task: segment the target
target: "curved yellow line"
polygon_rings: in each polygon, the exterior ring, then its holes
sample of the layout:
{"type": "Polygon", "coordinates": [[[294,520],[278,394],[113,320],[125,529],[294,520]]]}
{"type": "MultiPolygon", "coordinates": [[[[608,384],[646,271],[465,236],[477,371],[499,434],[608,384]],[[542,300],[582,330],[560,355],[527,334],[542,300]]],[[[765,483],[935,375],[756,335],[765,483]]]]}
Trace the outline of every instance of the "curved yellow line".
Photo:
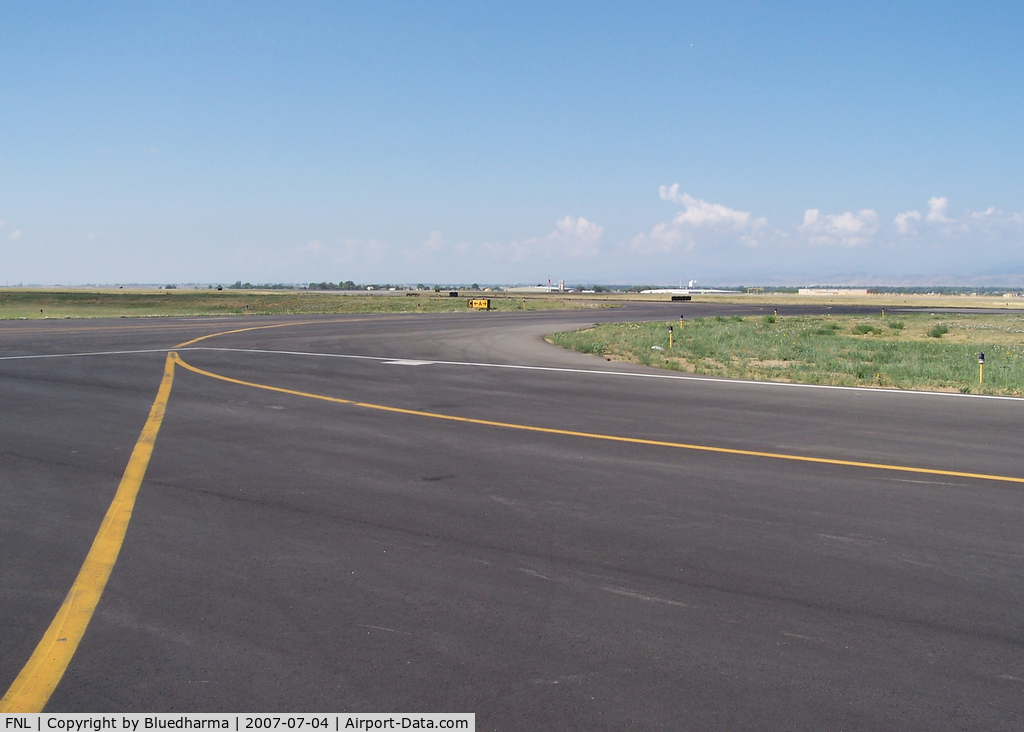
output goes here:
{"type": "Polygon", "coordinates": [[[342,319],[319,321],[303,321],[284,323],[248,327],[218,332],[194,338],[185,342],[177,344],[174,348],[183,348],[204,340],[220,336],[265,329],[288,327],[317,324],[334,324],[339,323],[362,322],[366,320],[365,318],[346,318],[342,319]]]}
{"type": "MultiPolygon", "coordinates": [[[[218,332],[198,337],[176,345],[175,348],[182,348],[207,339],[219,336],[264,329],[285,327],[308,324],[307,322],[300,322],[296,323],[289,323],[255,326],[218,332]]],[[[330,321],[333,322],[346,322],[344,321],[330,321]]]]}
{"type": "Polygon", "coordinates": [[[957,477],[1016,483],[1024,483],[1024,478],[1018,477],[856,461],[749,450],[619,436],[470,418],[349,400],[241,380],[207,371],[191,365],[175,355],[176,360],[183,368],[211,378],[235,384],[269,391],[381,411],[493,427],[608,441],[726,454],[801,462],[950,477],[957,477]]]}
{"type": "Polygon", "coordinates": [[[120,552],[138,493],[142,483],[165,412],[173,381],[176,354],[170,351],[166,359],[163,377],[149,415],[134,448],[113,500],[77,576],[62,605],[29,660],[0,701],[0,713],[24,713],[41,712],[61,679],[77,648],[93,615],[120,552]]]}
{"type": "MultiPolygon", "coordinates": [[[[634,444],[878,470],[1016,483],[1024,483],[1024,478],[1017,477],[825,458],[618,436],[463,417],[349,400],[236,379],[204,370],[187,363],[172,350],[167,356],[163,378],[149,416],[136,444],[117,491],[78,575],[63,604],[30,658],[0,702],[0,713],[18,713],[41,712],[61,679],[76,650],[96,608],[122,546],[136,498],[146,471],[163,418],[173,382],[175,364],[203,376],[238,385],[307,398],[393,413],[509,429],[634,444]]],[[[184,343],[180,347],[219,335],[303,323],[290,323],[240,329],[207,335],[184,343]]]]}
{"type": "MultiPolygon", "coordinates": [[[[148,418],[134,448],[113,500],[105,515],[98,532],[78,574],[62,605],[28,661],[0,701],[0,713],[18,713],[41,712],[64,674],[91,620],[122,547],[135,502],[143,480],[165,412],[173,381],[175,363],[183,363],[172,350],[167,355],[163,377],[148,418]]],[[[329,321],[302,321],[241,328],[206,335],[178,344],[177,349],[217,336],[263,329],[320,323],[357,322],[362,319],[347,318],[329,321]]]]}

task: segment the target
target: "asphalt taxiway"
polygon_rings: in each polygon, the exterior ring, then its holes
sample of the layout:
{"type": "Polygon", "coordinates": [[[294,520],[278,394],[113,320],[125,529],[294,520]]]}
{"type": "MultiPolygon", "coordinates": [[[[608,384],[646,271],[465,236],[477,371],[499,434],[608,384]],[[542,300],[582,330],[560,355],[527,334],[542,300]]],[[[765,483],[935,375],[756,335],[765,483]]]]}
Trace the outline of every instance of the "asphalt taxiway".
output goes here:
{"type": "MultiPolygon", "coordinates": [[[[439,315],[13,322],[0,324],[0,692],[16,681],[74,584],[147,422],[171,351],[177,354],[161,423],[109,582],[46,709],[52,711],[475,711],[479,729],[1020,729],[1024,721],[1024,462],[1020,455],[1024,400],[745,383],[659,372],[561,350],[542,341],[543,334],[602,320],[675,318],[681,307],[652,304],[617,310],[439,315]]],[[[687,314],[754,313],[750,308],[692,304],[687,314]]]]}

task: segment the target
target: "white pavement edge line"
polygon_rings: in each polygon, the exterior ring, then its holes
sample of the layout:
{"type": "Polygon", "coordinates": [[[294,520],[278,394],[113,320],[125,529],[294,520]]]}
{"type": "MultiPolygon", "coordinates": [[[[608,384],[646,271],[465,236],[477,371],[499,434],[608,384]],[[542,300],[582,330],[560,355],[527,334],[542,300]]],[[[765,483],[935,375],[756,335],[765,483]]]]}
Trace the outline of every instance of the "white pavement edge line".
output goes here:
{"type": "Polygon", "coordinates": [[[165,353],[175,349],[167,348],[160,349],[149,349],[95,352],[63,353],[55,354],[42,354],[7,356],[0,356],[0,361],[41,359],[56,358],[65,358],[89,356],[120,355],[142,354],[155,353],[165,353]]]}
{"type": "MultiPolygon", "coordinates": [[[[441,365],[522,370],[653,379],[692,381],[728,386],[733,385],[746,385],[758,387],[775,387],[850,391],[874,394],[937,397],[950,397],[1020,402],[1023,398],[1010,396],[967,394],[952,392],[937,392],[828,385],[744,380],[668,374],[648,374],[628,372],[490,363],[425,360],[417,361],[417,365],[441,365]]],[[[5,356],[0,357],[0,361],[115,355],[165,353],[171,350],[186,351],[211,351],[304,356],[403,363],[410,360],[393,357],[377,357],[360,355],[276,350],[215,347],[187,347],[183,348],[144,349],[134,350],[5,356]]]]}
{"type": "MultiPolygon", "coordinates": [[[[776,387],[837,390],[870,393],[870,394],[968,398],[1020,402],[1024,401],[1021,397],[994,395],[965,394],[954,392],[937,392],[829,385],[744,380],[668,374],[649,374],[629,372],[506,364],[430,360],[415,362],[419,364],[428,364],[570,373],[593,375],[692,381],[728,386],[735,385],[747,385],[759,387],[776,387]]],[[[205,350],[231,352],[307,356],[378,361],[383,362],[401,362],[410,360],[393,357],[386,357],[261,349],[250,349],[215,347],[196,347],[177,350],[205,350]]]]}

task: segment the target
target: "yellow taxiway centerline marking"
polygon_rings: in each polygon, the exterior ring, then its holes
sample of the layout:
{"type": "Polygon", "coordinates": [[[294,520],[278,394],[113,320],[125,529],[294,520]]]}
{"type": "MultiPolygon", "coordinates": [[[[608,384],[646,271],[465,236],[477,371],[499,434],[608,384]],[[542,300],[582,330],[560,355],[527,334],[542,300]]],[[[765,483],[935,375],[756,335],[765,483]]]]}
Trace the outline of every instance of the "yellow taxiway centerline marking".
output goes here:
{"type": "MultiPolygon", "coordinates": [[[[136,444],[117,491],[78,575],[59,610],[29,660],[0,701],[0,713],[22,713],[41,712],[61,679],[77,648],[95,610],[122,547],[136,498],[146,471],[165,412],[173,381],[175,363],[200,375],[238,385],[318,400],[399,414],[547,434],[698,451],[910,473],[1017,483],[1024,483],[1024,478],[776,453],[592,433],[456,416],[349,400],[236,379],[201,369],[184,362],[175,351],[170,351],[165,362],[164,374],[149,416],[136,444]]],[[[243,328],[205,335],[179,344],[179,348],[217,336],[263,329],[309,324],[294,322],[243,328]]],[[[330,322],[356,322],[358,318],[330,322]]]]}
{"type": "Polygon", "coordinates": [[[204,370],[189,364],[175,354],[175,361],[186,369],[201,375],[234,384],[280,393],[381,411],[485,426],[616,442],[736,455],[821,464],[910,473],[1017,483],[1024,483],[1024,478],[1018,477],[856,461],[731,448],[620,436],[544,427],[457,416],[355,401],[240,380],[204,370]]]}
{"type": "Polygon", "coordinates": [[[0,701],[0,713],[40,713],[61,679],[78,646],[91,619],[119,554],[139,491],[163,420],[173,381],[176,354],[170,351],[166,359],[163,377],[148,418],[136,443],[113,500],[77,576],[62,605],[29,660],[0,701]]]}
{"type": "MultiPolygon", "coordinates": [[[[77,648],[93,615],[120,552],[131,516],[163,419],[170,394],[176,362],[188,366],[171,350],[166,357],[163,377],[148,418],[138,439],[114,497],[76,579],[56,615],[28,661],[0,701],[0,713],[22,713],[41,712],[61,679],[77,648]]],[[[182,347],[217,336],[262,329],[302,325],[318,322],[357,322],[362,319],[347,318],[331,321],[302,321],[242,328],[205,335],[182,343],[182,347]]]]}
{"type": "MultiPolygon", "coordinates": [[[[225,331],[210,334],[198,337],[176,345],[175,348],[182,348],[207,339],[223,335],[233,334],[257,330],[311,324],[317,321],[307,321],[305,322],[295,322],[257,326],[248,327],[225,331]]],[[[350,322],[348,321],[328,321],[331,322],[350,322]]]]}
{"type": "MultiPolygon", "coordinates": [[[[257,330],[286,327],[290,327],[306,325],[329,324],[363,322],[368,318],[344,318],[340,319],[319,321],[302,321],[256,326],[242,328],[214,333],[198,337],[176,345],[174,348],[184,348],[201,341],[220,336],[257,330]]],[[[398,313],[395,315],[406,315],[406,313],[398,313]]]]}

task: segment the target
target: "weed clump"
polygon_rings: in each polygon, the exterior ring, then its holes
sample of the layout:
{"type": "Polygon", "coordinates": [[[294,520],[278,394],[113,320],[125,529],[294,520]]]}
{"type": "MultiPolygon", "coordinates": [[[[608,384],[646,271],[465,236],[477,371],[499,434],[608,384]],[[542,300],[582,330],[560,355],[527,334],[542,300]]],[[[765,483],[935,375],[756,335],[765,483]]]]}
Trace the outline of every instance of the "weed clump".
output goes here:
{"type": "Polygon", "coordinates": [[[947,333],[948,333],[949,329],[947,325],[939,323],[932,327],[927,333],[928,336],[934,338],[940,338],[947,333]]]}
{"type": "Polygon", "coordinates": [[[897,330],[903,330],[905,327],[905,323],[901,321],[889,321],[888,326],[890,329],[897,330]]]}
{"type": "Polygon", "coordinates": [[[882,330],[867,324],[857,324],[851,331],[856,335],[877,335],[881,334],[882,330]]]}

